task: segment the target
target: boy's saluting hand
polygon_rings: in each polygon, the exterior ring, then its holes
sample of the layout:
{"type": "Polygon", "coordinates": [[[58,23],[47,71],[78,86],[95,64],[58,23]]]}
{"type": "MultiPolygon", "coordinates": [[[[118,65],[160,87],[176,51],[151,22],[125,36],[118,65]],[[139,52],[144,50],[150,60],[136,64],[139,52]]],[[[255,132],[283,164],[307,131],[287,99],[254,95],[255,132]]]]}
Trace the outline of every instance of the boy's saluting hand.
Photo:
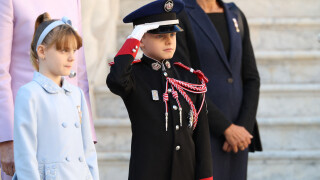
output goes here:
{"type": "Polygon", "coordinates": [[[160,26],[157,24],[143,24],[139,25],[135,26],[135,27],[132,32],[131,35],[128,36],[128,40],[130,38],[132,38],[136,39],[140,41],[145,33],[150,30],[156,29],[160,26]]]}

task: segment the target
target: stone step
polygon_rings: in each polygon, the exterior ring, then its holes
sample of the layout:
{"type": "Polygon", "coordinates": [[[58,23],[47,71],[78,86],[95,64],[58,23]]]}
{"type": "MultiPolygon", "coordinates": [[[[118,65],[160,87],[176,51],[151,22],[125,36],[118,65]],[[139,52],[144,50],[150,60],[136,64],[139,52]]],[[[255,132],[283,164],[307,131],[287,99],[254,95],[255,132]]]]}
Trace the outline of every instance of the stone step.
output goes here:
{"type": "Polygon", "coordinates": [[[318,138],[320,135],[320,117],[294,117],[290,118],[258,118],[260,135],[263,147],[264,150],[271,151],[277,151],[281,150],[292,151],[318,150],[320,150],[320,142],[318,138]]]}
{"type": "MultiPolygon", "coordinates": [[[[284,117],[296,117],[294,116],[303,117],[315,117],[320,116],[320,84],[262,84],[261,87],[259,104],[258,111],[258,117],[269,117],[273,118],[284,117]]],[[[104,118],[127,118],[128,116],[126,109],[123,102],[121,98],[111,93],[106,86],[102,86],[95,89],[95,97],[96,105],[97,117],[104,118]]]]}
{"type": "Polygon", "coordinates": [[[320,180],[320,150],[315,151],[268,151],[250,154],[249,157],[248,176],[248,180],[320,180]]]}
{"type": "Polygon", "coordinates": [[[320,117],[320,84],[263,84],[262,86],[261,84],[260,97],[258,111],[258,117],[276,118],[287,117],[320,117]]]}
{"type": "MultiPolygon", "coordinates": [[[[254,153],[250,153],[249,157],[248,172],[248,180],[320,180],[320,151],[266,151],[264,152],[254,153]]],[[[110,153],[98,152],[99,165],[100,175],[100,179],[107,180],[120,180],[127,179],[128,175],[128,169],[129,165],[130,153],[110,153]]]]}
{"type": "Polygon", "coordinates": [[[132,0],[120,0],[120,12],[119,17],[122,23],[122,19],[131,12],[144,5],[151,2],[150,0],[138,0],[140,1],[132,0]]]}
{"type": "Polygon", "coordinates": [[[105,86],[101,86],[94,88],[96,112],[97,117],[102,118],[127,118],[128,116],[125,105],[120,97],[110,92],[108,88],[106,84],[105,86]]]}
{"type": "Polygon", "coordinates": [[[272,51],[297,50],[320,50],[320,44],[318,41],[318,35],[320,31],[320,18],[253,18],[248,20],[250,28],[250,33],[252,43],[255,50],[272,51]]]}
{"type": "MultiPolygon", "coordinates": [[[[258,118],[260,134],[264,150],[271,151],[288,150],[286,151],[305,150],[320,150],[320,141],[316,138],[320,137],[320,117],[295,117],[291,118],[258,118]]],[[[131,125],[129,119],[99,119],[95,121],[95,125],[98,141],[99,142],[96,146],[97,150],[101,152],[130,152],[131,142],[131,125]]]]}
{"type": "Polygon", "coordinates": [[[98,152],[98,162],[100,177],[101,180],[123,180],[128,179],[129,161],[130,157],[130,153],[112,153],[98,152]]]}
{"type": "Polygon", "coordinates": [[[224,2],[235,2],[245,14],[248,18],[255,17],[290,17],[288,18],[295,17],[319,17],[320,15],[319,6],[320,8],[320,1],[316,0],[280,0],[282,1],[274,0],[267,0],[269,1],[261,0],[257,0],[253,1],[249,0],[227,0],[224,2]]]}
{"type": "Polygon", "coordinates": [[[258,51],[255,53],[259,72],[262,84],[271,84],[294,83],[292,84],[301,83],[320,83],[320,51],[258,51]]]}
{"type": "Polygon", "coordinates": [[[96,147],[97,151],[106,152],[130,152],[131,146],[131,126],[130,122],[128,118],[121,119],[117,118],[119,119],[99,119],[95,120],[95,128],[98,141],[96,145],[96,147]]]}

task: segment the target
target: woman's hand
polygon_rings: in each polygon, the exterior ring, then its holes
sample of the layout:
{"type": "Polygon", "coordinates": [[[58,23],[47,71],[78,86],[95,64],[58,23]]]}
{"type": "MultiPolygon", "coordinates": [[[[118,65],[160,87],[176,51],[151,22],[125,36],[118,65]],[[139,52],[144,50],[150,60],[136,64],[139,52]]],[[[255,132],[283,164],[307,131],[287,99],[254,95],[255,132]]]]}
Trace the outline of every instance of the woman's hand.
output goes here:
{"type": "Polygon", "coordinates": [[[4,142],[0,143],[0,147],[1,161],[1,167],[4,172],[9,176],[13,176],[15,172],[14,161],[13,145],[13,141],[6,141],[8,142],[4,142]]]}
{"type": "MultiPolygon", "coordinates": [[[[226,140],[227,141],[229,145],[231,145],[233,152],[236,153],[240,150],[242,151],[246,149],[251,144],[251,140],[253,137],[244,127],[232,124],[232,125],[227,128],[224,133],[226,140]]],[[[226,147],[226,145],[222,146],[225,147],[226,147]]],[[[226,149],[228,149],[227,147],[226,149]]]]}

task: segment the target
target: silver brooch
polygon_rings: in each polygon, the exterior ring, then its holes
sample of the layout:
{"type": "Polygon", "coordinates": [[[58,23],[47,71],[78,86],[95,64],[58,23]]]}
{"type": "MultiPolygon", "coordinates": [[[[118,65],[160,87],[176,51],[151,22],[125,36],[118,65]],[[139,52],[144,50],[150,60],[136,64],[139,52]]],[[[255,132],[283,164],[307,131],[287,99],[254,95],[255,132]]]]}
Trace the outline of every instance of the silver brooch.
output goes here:
{"type": "Polygon", "coordinates": [[[172,10],[174,6],[174,4],[172,0],[168,0],[168,2],[167,0],[164,6],[164,10],[167,12],[173,11],[172,10]]]}
{"type": "Polygon", "coordinates": [[[158,63],[156,62],[151,64],[153,70],[154,70],[158,71],[161,67],[162,66],[158,63]]]}
{"type": "Polygon", "coordinates": [[[167,60],[165,64],[168,69],[172,68],[171,67],[171,65],[169,61],[168,62],[167,60]]]}
{"type": "Polygon", "coordinates": [[[239,34],[240,31],[238,23],[236,19],[235,18],[231,19],[233,20],[235,28],[236,28],[236,32],[238,32],[239,34]]]}

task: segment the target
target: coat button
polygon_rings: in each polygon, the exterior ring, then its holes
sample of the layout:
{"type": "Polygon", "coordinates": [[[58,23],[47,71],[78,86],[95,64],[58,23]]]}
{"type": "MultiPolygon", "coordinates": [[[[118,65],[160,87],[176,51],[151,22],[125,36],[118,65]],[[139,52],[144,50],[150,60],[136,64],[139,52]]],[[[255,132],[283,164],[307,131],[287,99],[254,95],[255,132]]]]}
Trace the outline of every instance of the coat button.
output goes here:
{"type": "Polygon", "coordinates": [[[182,148],[180,146],[176,146],[176,151],[178,151],[182,148]]]}
{"type": "Polygon", "coordinates": [[[228,83],[231,83],[229,84],[233,83],[234,79],[233,81],[233,78],[229,78],[227,79],[228,83]]]}
{"type": "Polygon", "coordinates": [[[173,109],[176,110],[179,108],[175,105],[173,105],[173,109]]]}
{"type": "Polygon", "coordinates": [[[78,122],[76,122],[75,125],[76,128],[79,128],[80,127],[80,123],[78,122]]]}
{"type": "Polygon", "coordinates": [[[66,159],[66,161],[70,162],[70,158],[68,157],[64,158],[66,159]]]}
{"type": "Polygon", "coordinates": [[[62,127],[67,128],[67,126],[68,126],[66,122],[63,122],[62,125],[62,127]]]}
{"type": "Polygon", "coordinates": [[[163,73],[166,78],[168,76],[167,72],[165,72],[163,73]]]}
{"type": "Polygon", "coordinates": [[[180,125],[176,125],[176,130],[178,131],[180,127],[178,126],[180,125]]]}
{"type": "Polygon", "coordinates": [[[135,53],[136,51],[136,49],[132,49],[132,52],[135,53]]]}
{"type": "Polygon", "coordinates": [[[168,93],[171,93],[172,91],[172,89],[170,87],[168,90],[168,93]]]}
{"type": "Polygon", "coordinates": [[[83,157],[79,157],[79,161],[82,162],[84,161],[84,158],[83,157]]]}

